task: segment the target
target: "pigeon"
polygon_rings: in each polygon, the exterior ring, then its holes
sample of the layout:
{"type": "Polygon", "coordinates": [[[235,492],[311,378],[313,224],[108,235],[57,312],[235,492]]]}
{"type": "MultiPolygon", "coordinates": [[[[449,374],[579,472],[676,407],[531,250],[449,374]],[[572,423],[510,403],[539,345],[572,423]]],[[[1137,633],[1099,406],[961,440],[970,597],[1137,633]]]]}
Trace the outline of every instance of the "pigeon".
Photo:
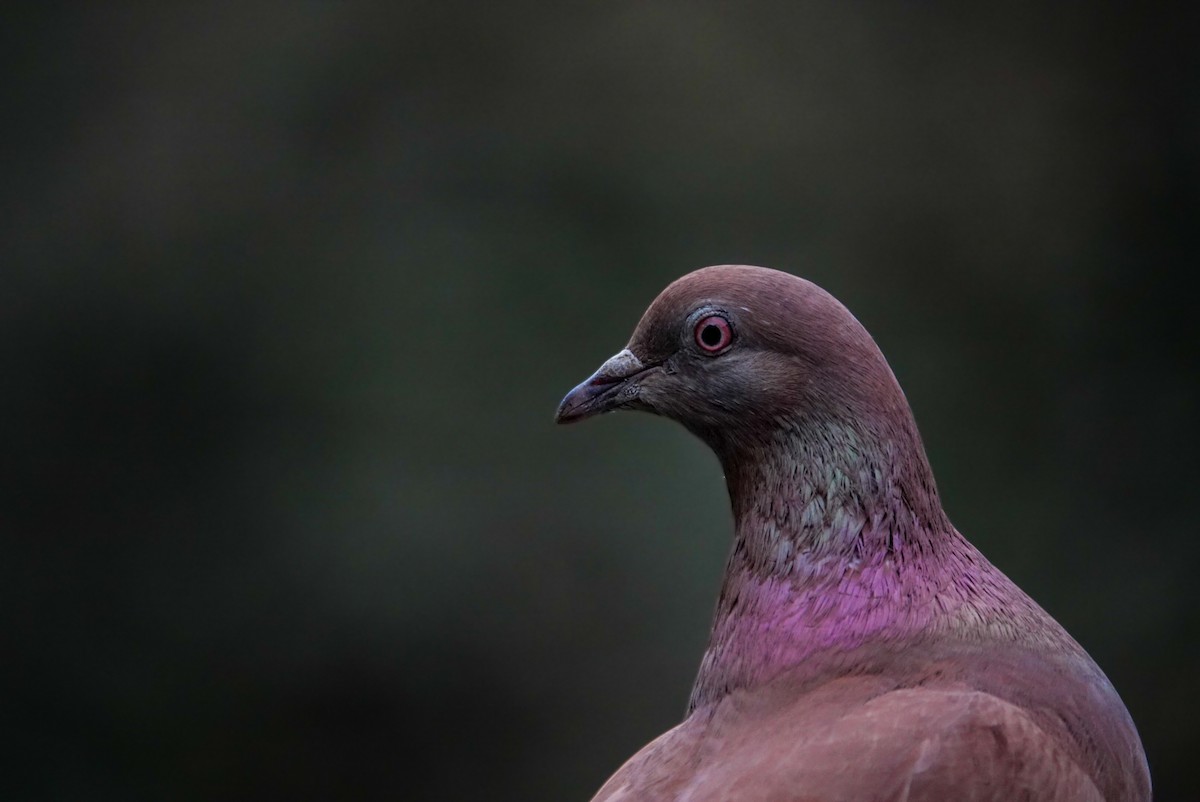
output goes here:
{"type": "Polygon", "coordinates": [[[1076,640],[957,531],[945,514],[908,401],[874,340],[842,303],[808,280],[759,266],[723,265],[697,270],[671,283],[646,310],[627,346],[564,397],[555,419],[566,424],[618,409],[644,410],[679,422],[716,452],[725,477],[736,529],[709,638],[683,721],[634,754],[602,787],[592,802],[766,802],[984,802],[988,800],[1147,802],[1151,797],[1149,769],[1136,727],[1112,684],[1076,640]]]}

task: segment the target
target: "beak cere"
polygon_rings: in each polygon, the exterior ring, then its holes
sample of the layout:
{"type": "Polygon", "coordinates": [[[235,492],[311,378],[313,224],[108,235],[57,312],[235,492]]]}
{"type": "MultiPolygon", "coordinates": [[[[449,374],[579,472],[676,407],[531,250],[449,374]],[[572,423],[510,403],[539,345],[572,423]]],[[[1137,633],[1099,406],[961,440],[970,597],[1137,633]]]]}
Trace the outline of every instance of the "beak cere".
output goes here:
{"type": "Polygon", "coordinates": [[[559,406],[554,419],[558,423],[570,423],[617,409],[628,404],[636,395],[636,385],[629,380],[648,369],[630,350],[624,349],[606,361],[593,375],[570,391],[559,406]]]}

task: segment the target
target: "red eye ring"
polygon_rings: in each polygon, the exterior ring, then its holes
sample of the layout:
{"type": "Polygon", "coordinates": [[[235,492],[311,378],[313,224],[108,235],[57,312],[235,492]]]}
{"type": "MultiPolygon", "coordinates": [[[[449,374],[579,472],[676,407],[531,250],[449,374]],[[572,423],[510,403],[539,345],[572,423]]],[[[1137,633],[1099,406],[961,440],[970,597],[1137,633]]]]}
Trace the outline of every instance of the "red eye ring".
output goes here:
{"type": "Polygon", "coordinates": [[[710,315],[700,320],[696,325],[694,331],[694,336],[697,346],[703,351],[710,354],[716,354],[722,352],[731,344],[733,336],[732,328],[728,320],[719,315],[710,315]]]}

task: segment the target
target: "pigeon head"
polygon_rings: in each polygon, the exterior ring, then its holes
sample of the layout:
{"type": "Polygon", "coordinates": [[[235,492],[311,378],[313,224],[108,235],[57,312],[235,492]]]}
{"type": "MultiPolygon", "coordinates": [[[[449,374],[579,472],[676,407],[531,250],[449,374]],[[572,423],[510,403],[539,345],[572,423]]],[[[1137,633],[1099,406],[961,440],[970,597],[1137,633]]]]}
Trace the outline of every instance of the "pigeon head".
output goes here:
{"type": "Polygon", "coordinates": [[[836,419],[869,429],[899,429],[910,416],[900,388],[871,337],[843,305],[815,284],[789,274],[761,267],[724,265],[705,268],[684,276],[667,287],[648,308],[626,346],[563,399],[555,419],[564,424],[618,409],[639,409],[674,419],[709,443],[721,455],[776,438],[779,431],[804,431],[836,419]]]}

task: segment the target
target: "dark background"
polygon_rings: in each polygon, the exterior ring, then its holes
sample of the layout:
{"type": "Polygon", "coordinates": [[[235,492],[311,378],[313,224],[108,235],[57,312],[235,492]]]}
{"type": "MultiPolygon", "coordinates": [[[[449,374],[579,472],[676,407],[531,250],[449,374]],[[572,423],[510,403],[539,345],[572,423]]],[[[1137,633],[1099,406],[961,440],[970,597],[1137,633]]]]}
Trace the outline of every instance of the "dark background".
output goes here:
{"type": "Polygon", "coordinates": [[[1195,13],[1143,4],[689,3],[506,3],[140,5],[7,11],[4,25],[0,285],[0,490],[4,799],[586,799],[624,758],[680,718],[705,639],[730,532],[724,489],[715,459],[676,425],[626,414],[564,431],[550,422],[560,396],[623,344],[642,310],[667,281],[702,264],[748,261],[804,274],[838,295],[873,332],[909,394],[953,521],[1069,629],[1107,671],[1139,724],[1161,800],[1196,799],[1198,611],[1196,296],[1183,287],[1199,263],[1200,78],[1195,13]]]}

